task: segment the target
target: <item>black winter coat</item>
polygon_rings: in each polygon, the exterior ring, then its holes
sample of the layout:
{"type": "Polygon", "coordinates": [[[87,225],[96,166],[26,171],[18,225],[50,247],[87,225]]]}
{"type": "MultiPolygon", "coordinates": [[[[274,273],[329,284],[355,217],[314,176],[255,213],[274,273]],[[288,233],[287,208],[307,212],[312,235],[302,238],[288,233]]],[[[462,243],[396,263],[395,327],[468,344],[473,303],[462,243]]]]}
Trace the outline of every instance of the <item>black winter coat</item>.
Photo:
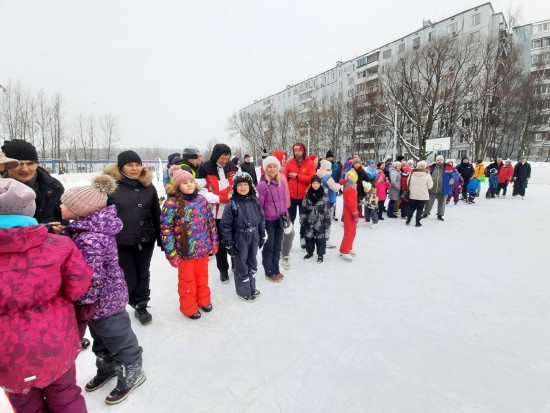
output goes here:
{"type": "Polygon", "coordinates": [[[108,205],[115,205],[117,209],[117,215],[121,220],[123,224],[123,228],[121,232],[116,235],[117,244],[121,246],[128,246],[157,241],[157,245],[161,246],[160,231],[160,206],[157,192],[152,182],[153,177],[150,171],[144,168],[139,179],[131,179],[124,176],[119,170],[117,165],[110,165],[105,168],[105,173],[111,175],[117,182],[118,186],[115,192],[108,196],[108,205]]]}
{"type": "Polygon", "coordinates": [[[519,162],[514,166],[514,176],[513,174],[514,182],[514,188],[527,188],[528,178],[530,178],[531,172],[531,167],[529,163],[521,164],[523,163],[519,162]]]}
{"type": "Polygon", "coordinates": [[[456,168],[456,169],[460,174],[463,177],[464,181],[468,182],[471,178],[475,172],[474,165],[470,164],[472,163],[467,163],[461,162],[456,168]]]}
{"type": "Polygon", "coordinates": [[[255,167],[253,163],[249,162],[244,162],[244,160],[241,164],[241,171],[246,172],[250,175],[251,175],[254,185],[256,186],[258,185],[258,181],[255,167]]]}
{"type": "Polygon", "coordinates": [[[485,170],[485,174],[487,178],[488,176],[489,178],[491,169],[495,168],[498,172],[504,165],[503,161],[502,163],[501,161],[500,165],[495,161],[487,166],[485,170]]]}
{"type": "Polygon", "coordinates": [[[375,183],[369,178],[367,173],[366,172],[362,167],[360,171],[358,171],[353,168],[357,173],[358,177],[357,182],[357,187],[358,201],[362,201],[366,196],[365,190],[364,190],[363,186],[363,182],[369,182],[373,184],[375,183]]]}
{"type": "Polygon", "coordinates": [[[34,217],[40,223],[46,224],[50,222],[61,221],[61,211],[60,207],[61,203],[60,197],[64,192],[64,187],[59,181],[51,176],[46,170],[38,166],[37,173],[38,192],[36,194],[36,211],[34,217]]]}

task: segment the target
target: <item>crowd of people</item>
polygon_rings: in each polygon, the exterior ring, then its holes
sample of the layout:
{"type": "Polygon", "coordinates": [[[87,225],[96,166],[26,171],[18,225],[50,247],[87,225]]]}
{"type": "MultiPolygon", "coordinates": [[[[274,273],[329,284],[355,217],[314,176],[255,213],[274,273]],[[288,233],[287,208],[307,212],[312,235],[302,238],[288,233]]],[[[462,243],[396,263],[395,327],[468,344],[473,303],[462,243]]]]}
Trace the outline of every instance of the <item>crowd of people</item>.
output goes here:
{"type": "Polygon", "coordinates": [[[76,383],[75,361],[79,351],[90,344],[84,337],[87,327],[92,337],[97,373],[84,387],[90,393],[117,377],[117,383],[104,402],[118,404],[145,381],[141,347],[132,328],[126,304],[133,308],[135,317],[144,327],[154,320],[147,307],[150,299],[150,267],[155,245],[161,248],[169,264],[177,270],[180,312],[192,321],[213,310],[209,285],[208,259],[215,257],[221,283],[229,283],[231,271],[237,296],[251,304],[261,295],[256,283],[259,249],[265,279],[279,284],[291,268],[290,253],[296,234],[305,253],[303,259],[323,264],[327,249],[339,247],[338,257],[347,262],[355,259],[354,241],[360,221],[375,230],[382,220],[401,218],[409,226],[414,215],[416,228],[431,214],[437,200],[436,218],[444,222],[445,208],[451,201],[473,204],[480,193],[480,183],[488,179],[487,198],[506,197],[508,184],[513,183],[513,197],[524,198],[531,169],[524,156],[516,165],[498,158],[486,167],[481,159],[472,165],[466,156],[457,164],[438,155],[433,162],[406,160],[402,156],[377,163],[372,159],[364,164],[358,155],[350,157],[341,165],[330,150],[322,160],[317,154],[307,154],[304,144],[295,143],[289,156],[284,150],[264,151],[259,175],[248,153],[241,159],[232,156],[230,147],[219,143],[205,162],[198,148],[185,148],[181,154],[170,154],[164,180],[166,196],[159,197],[151,173],[134,150],[119,152],[116,164],[110,165],[88,185],[64,190],[63,185],[39,165],[37,150],[28,141],[6,141],[0,154],[0,307],[0,382],[16,412],[86,412],[86,404],[76,383]],[[338,246],[330,227],[340,221],[345,229],[338,246]],[[336,214],[337,196],[342,196],[342,214],[336,214]]]}

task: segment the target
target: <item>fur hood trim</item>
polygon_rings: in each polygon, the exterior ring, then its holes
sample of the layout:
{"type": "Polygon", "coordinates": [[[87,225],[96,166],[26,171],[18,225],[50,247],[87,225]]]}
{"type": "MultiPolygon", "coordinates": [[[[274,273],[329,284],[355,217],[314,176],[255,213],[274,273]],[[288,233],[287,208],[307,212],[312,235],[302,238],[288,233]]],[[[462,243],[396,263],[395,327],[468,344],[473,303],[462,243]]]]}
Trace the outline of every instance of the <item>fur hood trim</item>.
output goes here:
{"type": "MultiPolygon", "coordinates": [[[[121,181],[124,177],[119,169],[117,164],[108,164],[104,169],[104,173],[111,176],[116,181],[121,181]]],[[[152,186],[153,178],[152,172],[149,169],[144,167],[139,178],[138,178],[141,183],[146,187],[152,186]]]]}

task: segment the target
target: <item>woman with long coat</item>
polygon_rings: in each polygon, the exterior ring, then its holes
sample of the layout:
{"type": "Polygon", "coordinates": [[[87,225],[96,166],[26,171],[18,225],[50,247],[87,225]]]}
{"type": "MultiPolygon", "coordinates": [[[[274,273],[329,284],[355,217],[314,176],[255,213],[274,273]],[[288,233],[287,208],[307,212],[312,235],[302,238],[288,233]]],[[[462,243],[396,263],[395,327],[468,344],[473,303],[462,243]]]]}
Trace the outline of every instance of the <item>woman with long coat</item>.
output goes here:
{"type": "Polygon", "coordinates": [[[390,180],[390,188],[388,194],[389,200],[387,211],[387,216],[390,218],[397,218],[397,215],[395,215],[395,210],[394,210],[396,202],[399,200],[401,188],[401,162],[397,161],[392,164],[390,168],[389,178],[390,180]]]}
{"type": "Polygon", "coordinates": [[[112,176],[118,184],[117,189],[108,198],[108,205],[116,205],[118,216],[122,221],[124,229],[116,235],[119,257],[119,264],[124,272],[129,294],[129,303],[135,310],[135,316],[144,326],[152,321],[152,316],[147,310],[147,304],[150,299],[150,264],[155,244],[161,245],[160,232],[160,207],[157,192],[153,184],[153,177],[151,172],[142,166],[142,161],[138,154],[133,151],[123,151],[118,156],[118,164],[105,167],[105,173],[112,176]]]}
{"type": "Polygon", "coordinates": [[[530,164],[526,162],[526,157],[522,155],[520,162],[517,163],[514,168],[513,181],[514,181],[513,192],[513,197],[517,197],[518,195],[523,199],[525,195],[525,191],[527,187],[528,182],[529,178],[530,180],[531,168],[530,164]]]}
{"type": "Polygon", "coordinates": [[[415,169],[412,170],[408,180],[408,188],[410,192],[408,206],[408,212],[406,224],[409,225],[414,212],[416,211],[416,227],[422,227],[421,223],[422,215],[425,203],[429,200],[429,190],[433,185],[432,177],[425,161],[420,161],[415,169]]]}

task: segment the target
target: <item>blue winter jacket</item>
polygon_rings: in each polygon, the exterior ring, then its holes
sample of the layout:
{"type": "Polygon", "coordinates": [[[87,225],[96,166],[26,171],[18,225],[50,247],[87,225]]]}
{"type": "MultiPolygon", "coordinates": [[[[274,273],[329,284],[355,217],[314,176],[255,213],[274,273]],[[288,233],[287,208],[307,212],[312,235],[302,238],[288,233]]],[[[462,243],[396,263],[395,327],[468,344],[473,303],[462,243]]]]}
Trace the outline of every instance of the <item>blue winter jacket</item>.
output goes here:
{"type": "Polygon", "coordinates": [[[331,178],[331,175],[326,175],[321,178],[321,183],[324,189],[328,190],[327,191],[328,198],[330,203],[336,203],[337,197],[337,193],[333,190],[327,185],[327,181],[331,178]]]}
{"type": "MultiPolygon", "coordinates": [[[[450,182],[450,178],[457,182],[459,176],[458,171],[455,169],[452,170],[454,171],[450,171],[444,170],[443,177],[443,192],[446,196],[452,193],[453,186],[450,182]]],[[[430,167],[430,175],[433,174],[434,168],[435,170],[436,165],[435,164],[430,167]]],[[[435,191],[436,183],[434,180],[434,185],[430,191],[430,192],[435,191]]],[[[445,169],[445,165],[441,166],[445,169]]]]}
{"type": "Polygon", "coordinates": [[[489,182],[490,188],[497,188],[498,186],[498,174],[490,174],[489,178],[489,182]]]}
{"type": "Polygon", "coordinates": [[[476,179],[471,179],[468,184],[467,188],[467,192],[470,193],[477,193],[479,186],[480,185],[478,180],[476,179]]]}

